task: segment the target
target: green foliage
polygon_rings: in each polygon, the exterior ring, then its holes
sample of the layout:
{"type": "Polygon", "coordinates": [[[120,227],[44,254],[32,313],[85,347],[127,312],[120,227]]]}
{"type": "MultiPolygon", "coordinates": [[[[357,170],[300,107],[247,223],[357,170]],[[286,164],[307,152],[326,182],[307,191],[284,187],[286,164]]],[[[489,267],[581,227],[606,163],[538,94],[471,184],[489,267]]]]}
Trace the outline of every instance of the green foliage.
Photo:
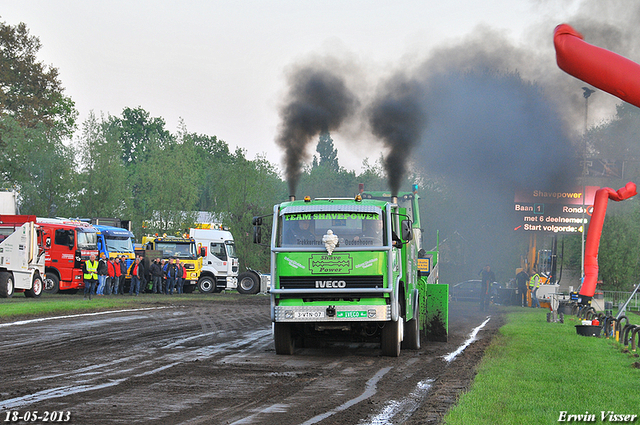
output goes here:
{"type": "Polygon", "coordinates": [[[92,112],[82,126],[82,134],[77,143],[78,156],[83,165],[76,179],[80,184],[77,190],[75,209],[78,217],[123,217],[128,199],[127,192],[127,182],[128,172],[125,168],[122,159],[122,150],[118,144],[108,139],[108,124],[103,119],[98,120],[92,112]]]}
{"type": "Polygon", "coordinates": [[[52,129],[48,130],[41,123],[33,128],[22,127],[12,116],[5,116],[0,119],[4,148],[0,150],[0,163],[3,167],[1,172],[3,180],[19,190],[20,195],[21,212],[25,214],[35,214],[41,216],[52,216],[71,213],[69,200],[73,197],[72,191],[73,173],[75,166],[73,151],[62,143],[59,133],[52,129]]]}
{"type": "Polygon", "coordinates": [[[333,140],[331,137],[329,132],[325,132],[320,134],[318,143],[316,149],[319,155],[319,161],[314,154],[313,167],[320,166],[324,167],[335,172],[339,171],[340,167],[338,161],[338,153],[333,144],[333,140]]]}
{"type": "Polygon", "coordinates": [[[640,277],[640,212],[637,203],[633,203],[635,208],[623,214],[607,214],[604,223],[598,256],[599,272],[599,278],[602,282],[601,289],[620,291],[630,290],[640,277]]]}
{"type": "Polygon", "coordinates": [[[234,236],[242,269],[247,266],[265,271],[269,270],[269,251],[253,244],[253,228],[251,222],[253,217],[270,214],[274,204],[286,199],[286,184],[281,180],[273,166],[263,157],[258,157],[254,160],[248,160],[243,150],[237,149],[231,158],[231,163],[227,165],[221,163],[220,176],[225,176],[215,188],[221,196],[217,196],[214,212],[225,214],[224,224],[229,226],[234,236]]]}
{"type": "Polygon", "coordinates": [[[122,158],[126,166],[134,165],[138,162],[145,161],[151,149],[155,147],[165,147],[171,140],[171,135],[165,128],[165,122],[163,118],[157,117],[152,118],[149,113],[140,107],[136,108],[127,108],[123,109],[122,118],[116,117],[110,117],[109,124],[109,131],[115,135],[116,139],[120,142],[122,150],[122,158]]]}
{"type": "MultiPolygon", "coordinates": [[[[5,22],[0,22],[0,117],[11,116],[18,122],[21,127],[33,129],[42,124],[47,130],[55,129],[63,136],[70,136],[74,130],[77,114],[74,103],[70,98],[63,95],[64,90],[58,76],[58,69],[37,61],[36,56],[41,47],[39,39],[31,35],[25,24],[21,23],[16,26],[9,25],[5,22]]],[[[5,142],[0,138],[0,147],[5,142]]],[[[1,136],[4,129],[0,127],[1,136]]]]}

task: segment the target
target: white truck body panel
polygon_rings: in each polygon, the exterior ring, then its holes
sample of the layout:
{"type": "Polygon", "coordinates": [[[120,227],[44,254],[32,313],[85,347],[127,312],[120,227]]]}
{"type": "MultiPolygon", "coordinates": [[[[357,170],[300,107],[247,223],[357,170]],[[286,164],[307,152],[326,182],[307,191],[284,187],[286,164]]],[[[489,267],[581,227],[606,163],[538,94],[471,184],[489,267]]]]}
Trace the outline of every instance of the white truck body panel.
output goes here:
{"type": "Polygon", "coordinates": [[[13,215],[17,214],[17,193],[12,191],[0,191],[0,214],[4,214],[13,215]]]}

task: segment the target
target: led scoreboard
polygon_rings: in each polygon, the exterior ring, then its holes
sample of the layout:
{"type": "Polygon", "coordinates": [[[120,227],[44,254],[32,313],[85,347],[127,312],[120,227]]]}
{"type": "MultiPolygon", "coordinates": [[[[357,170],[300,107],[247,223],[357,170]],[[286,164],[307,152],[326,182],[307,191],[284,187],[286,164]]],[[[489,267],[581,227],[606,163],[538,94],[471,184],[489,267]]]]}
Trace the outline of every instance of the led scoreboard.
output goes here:
{"type": "Polygon", "coordinates": [[[581,187],[574,190],[546,191],[536,189],[532,190],[518,190],[515,195],[514,210],[518,222],[516,230],[555,233],[571,233],[582,232],[590,217],[595,193],[600,188],[596,186],[586,186],[583,199],[583,192],[581,187]]]}

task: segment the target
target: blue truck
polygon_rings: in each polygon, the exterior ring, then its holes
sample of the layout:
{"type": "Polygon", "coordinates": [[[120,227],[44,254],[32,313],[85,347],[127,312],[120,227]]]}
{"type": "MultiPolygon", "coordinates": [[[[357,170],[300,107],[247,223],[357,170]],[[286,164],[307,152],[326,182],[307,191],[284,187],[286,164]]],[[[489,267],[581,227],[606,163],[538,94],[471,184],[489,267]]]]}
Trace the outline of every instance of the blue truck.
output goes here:
{"type": "Polygon", "coordinates": [[[94,224],[94,226],[98,231],[98,239],[97,243],[100,254],[104,253],[107,258],[122,257],[123,255],[126,257],[127,265],[127,270],[135,259],[134,242],[134,234],[130,231],[126,229],[118,227],[104,225],[94,224]]]}

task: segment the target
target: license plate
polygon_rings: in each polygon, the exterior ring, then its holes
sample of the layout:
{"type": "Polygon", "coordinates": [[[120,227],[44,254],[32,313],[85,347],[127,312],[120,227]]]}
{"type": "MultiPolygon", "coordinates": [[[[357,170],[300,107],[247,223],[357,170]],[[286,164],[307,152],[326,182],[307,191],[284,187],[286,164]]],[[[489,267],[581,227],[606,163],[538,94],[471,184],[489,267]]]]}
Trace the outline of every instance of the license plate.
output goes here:
{"type": "Polygon", "coordinates": [[[323,311],[318,311],[304,312],[296,311],[294,314],[294,319],[313,319],[324,318],[325,316],[325,312],[323,311]]]}
{"type": "Polygon", "coordinates": [[[337,314],[337,318],[366,318],[367,316],[367,312],[365,311],[338,311],[337,314]]]}

